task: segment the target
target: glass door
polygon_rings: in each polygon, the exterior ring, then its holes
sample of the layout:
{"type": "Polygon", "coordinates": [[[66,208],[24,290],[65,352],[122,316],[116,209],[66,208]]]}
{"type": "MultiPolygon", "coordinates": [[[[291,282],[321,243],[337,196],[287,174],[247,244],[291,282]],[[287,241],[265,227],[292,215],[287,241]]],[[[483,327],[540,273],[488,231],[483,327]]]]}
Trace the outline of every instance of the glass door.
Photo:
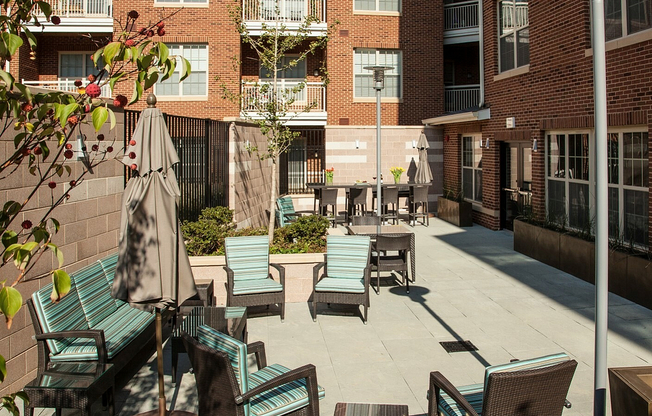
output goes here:
{"type": "Polygon", "coordinates": [[[531,211],[532,187],[532,151],[530,142],[503,142],[501,145],[501,228],[513,230],[513,219],[521,215],[528,215],[531,211]]]}

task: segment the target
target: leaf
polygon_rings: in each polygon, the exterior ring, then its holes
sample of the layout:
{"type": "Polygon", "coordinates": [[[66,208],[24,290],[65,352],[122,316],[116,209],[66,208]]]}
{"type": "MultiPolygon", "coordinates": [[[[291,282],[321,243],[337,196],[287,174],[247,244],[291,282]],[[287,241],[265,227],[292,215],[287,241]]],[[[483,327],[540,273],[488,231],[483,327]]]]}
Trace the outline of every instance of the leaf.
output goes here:
{"type": "Polygon", "coordinates": [[[6,362],[3,356],[1,354],[0,357],[0,383],[4,382],[5,378],[7,374],[6,366],[6,362]]]}
{"type": "Polygon", "coordinates": [[[154,55],[146,55],[137,60],[138,70],[140,71],[145,71],[151,66],[154,59],[154,55]]]}
{"type": "Polygon", "coordinates": [[[112,92],[113,92],[115,84],[122,78],[126,75],[125,74],[124,72],[117,72],[110,78],[109,83],[112,92]]]}
{"type": "Polygon", "coordinates": [[[152,42],[149,40],[148,40],[141,42],[138,46],[137,51],[137,55],[136,53],[135,58],[140,58],[140,57],[143,53],[144,49],[152,42]]]}
{"type": "Polygon", "coordinates": [[[145,91],[151,87],[157,82],[158,78],[158,71],[156,67],[151,67],[148,72],[148,76],[145,78],[144,87],[145,91]]]}
{"type": "Polygon", "coordinates": [[[3,256],[3,261],[5,262],[20,249],[21,245],[16,243],[17,244],[13,244],[6,248],[5,252],[3,256]]]}
{"type": "Polygon", "coordinates": [[[53,271],[52,275],[53,283],[53,290],[51,296],[51,300],[53,303],[57,303],[70,291],[71,285],[70,277],[64,270],[58,269],[53,271]]]}
{"type": "Polygon", "coordinates": [[[168,60],[169,54],[169,50],[167,46],[162,42],[158,42],[158,54],[159,62],[164,62],[168,60]]]}
{"type": "Polygon", "coordinates": [[[170,59],[165,63],[166,70],[164,75],[161,79],[161,81],[164,81],[171,77],[174,73],[176,68],[176,59],[170,59]]]}
{"type": "Polygon", "coordinates": [[[134,91],[131,100],[130,99],[129,105],[130,105],[138,101],[142,95],[143,91],[143,88],[141,84],[136,80],[134,82],[134,91]]]}
{"type": "Polygon", "coordinates": [[[185,79],[190,75],[191,71],[191,65],[189,61],[185,58],[181,56],[179,56],[182,62],[181,76],[179,81],[183,81],[185,79]]]}
{"type": "Polygon", "coordinates": [[[14,79],[12,75],[0,69],[0,79],[2,79],[6,85],[6,87],[8,90],[12,88],[13,88],[15,80],[14,79]]]}
{"type": "Polygon", "coordinates": [[[0,291],[0,311],[4,314],[7,323],[7,327],[10,328],[12,323],[12,320],[15,315],[20,309],[22,305],[23,301],[22,297],[19,291],[12,287],[4,286],[0,291]]]}
{"type": "Polygon", "coordinates": [[[98,60],[101,60],[102,55],[104,51],[104,47],[103,47],[99,49],[92,55],[93,57],[93,65],[96,67],[94,68],[98,68],[98,60]]]}
{"type": "Polygon", "coordinates": [[[64,263],[64,258],[63,253],[58,247],[58,246],[52,243],[48,243],[47,246],[50,250],[52,250],[55,255],[56,256],[59,263],[59,267],[62,267],[64,263]]]}
{"type": "MultiPolygon", "coordinates": [[[[36,38],[26,26],[22,26],[24,27],[22,29],[26,36],[31,49],[35,49],[37,45],[37,41],[36,38]]],[[[47,4],[48,3],[42,2],[43,3],[47,4]]],[[[49,3],[48,6],[49,8],[49,3]]]]}
{"type": "Polygon", "coordinates": [[[23,84],[19,83],[15,83],[15,87],[20,90],[25,99],[29,102],[33,101],[32,93],[31,93],[30,89],[23,84]]]}
{"type": "Polygon", "coordinates": [[[46,17],[47,19],[52,14],[51,5],[45,1],[38,1],[36,3],[46,17]]]}
{"type": "Polygon", "coordinates": [[[101,106],[94,109],[92,113],[92,120],[96,133],[100,130],[108,118],[108,111],[106,107],[101,106]]]}
{"type": "Polygon", "coordinates": [[[15,215],[21,210],[22,206],[21,204],[15,201],[7,201],[4,206],[3,210],[5,211],[11,216],[15,215]]]}
{"type": "Polygon", "coordinates": [[[14,55],[20,46],[22,46],[23,42],[22,38],[20,36],[7,32],[2,32],[1,36],[6,45],[8,51],[10,55],[14,55]]]}
{"type": "Polygon", "coordinates": [[[115,128],[116,124],[116,117],[113,111],[109,108],[107,108],[110,120],[110,128],[111,130],[115,128]]]}
{"type": "Polygon", "coordinates": [[[71,114],[79,109],[79,105],[76,103],[72,103],[64,106],[59,117],[59,119],[61,126],[65,126],[67,122],[67,121],[71,114]]]}
{"type": "Polygon", "coordinates": [[[2,236],[2,243],[5,248],[7,248],[12,245],[17,243],[18,241],[18,237],[16,232],[10,230],[6,230],[2,236]]]}
{"type": "Polygon", "coordinates": [[[120,51],[122,47],[122,42],[112,42],[107,45],[104,48],[103,54],[102,54],[104,61],[107,65],[112,65],[113,61],[116,56],[120,51]]]}

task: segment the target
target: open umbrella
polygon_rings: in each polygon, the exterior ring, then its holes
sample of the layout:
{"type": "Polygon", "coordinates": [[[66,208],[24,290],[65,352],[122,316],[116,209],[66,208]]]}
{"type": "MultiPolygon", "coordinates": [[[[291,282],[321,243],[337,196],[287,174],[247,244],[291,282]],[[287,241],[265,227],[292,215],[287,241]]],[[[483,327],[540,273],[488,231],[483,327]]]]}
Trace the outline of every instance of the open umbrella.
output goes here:
{"type": "Polygon", "coordinates": [[[428,183],[432,182],[433,178],[430,166],[428,161],[428,157],[427,150],[429,147],[428,141],[423,131],[422,132],[417,143],[417,147],[419,156],[419,162],[418,160],[417,170],[415,174],[415,183],[428,183]]]}
{"type": "Polygon", "coordinates": [[[158,361],[159,409],[147,412],[148,415],[193,415],[190,413],[177,411],[167,412],[164,392],[163,371],[161,308],[173,308],[197,293],[188,256],[182,238],[178,216],[178,204],[180,192],[172,167],[179,159],[172,142],[161,111],[155,107],[156,97],[151,93],[147,99],[148,106],[141,114],[122,162],[137,174],[127,183],[122,199],[118,262],[112,292],[114,297],[125,301],[135,308],[156,310],[156,336],[158,361]]]}

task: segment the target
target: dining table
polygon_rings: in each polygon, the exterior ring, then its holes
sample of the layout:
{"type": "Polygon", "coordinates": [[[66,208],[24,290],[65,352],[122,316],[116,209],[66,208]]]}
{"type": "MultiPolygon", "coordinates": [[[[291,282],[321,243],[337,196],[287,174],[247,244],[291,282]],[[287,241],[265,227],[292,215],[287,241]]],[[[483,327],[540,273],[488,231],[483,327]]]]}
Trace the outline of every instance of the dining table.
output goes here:
{"type": "Polygon", "coordinates": [[[411,282],[412,283],[416,282],[416,263],[415,259],[416,255],[415,244],[415,234],[401,225],[383,225],[379,226],[375,225],[357,225],[353,226],[345,226],[350,235],[358,235],[369,236],[372,240],[380,234],[385,235],[410,235],[410,260],[411,282]]]}

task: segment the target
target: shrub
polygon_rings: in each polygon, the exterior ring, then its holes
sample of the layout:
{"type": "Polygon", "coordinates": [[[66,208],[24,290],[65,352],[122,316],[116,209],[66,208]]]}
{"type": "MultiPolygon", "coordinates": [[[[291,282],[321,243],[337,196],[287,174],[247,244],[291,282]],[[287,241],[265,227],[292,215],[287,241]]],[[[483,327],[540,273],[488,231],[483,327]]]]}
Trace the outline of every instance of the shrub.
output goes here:
{"type": "Polygon", "coordinates": [[[194,222],[185,221],[181,228],[186,243],[186,247],[189,255],[219,255],[220,248],[223,251],[224,238],[233,234],[235,227],[233,220],[233,211],[225,207],[213,207],[203,209],[198,220],[194,222]]]}

